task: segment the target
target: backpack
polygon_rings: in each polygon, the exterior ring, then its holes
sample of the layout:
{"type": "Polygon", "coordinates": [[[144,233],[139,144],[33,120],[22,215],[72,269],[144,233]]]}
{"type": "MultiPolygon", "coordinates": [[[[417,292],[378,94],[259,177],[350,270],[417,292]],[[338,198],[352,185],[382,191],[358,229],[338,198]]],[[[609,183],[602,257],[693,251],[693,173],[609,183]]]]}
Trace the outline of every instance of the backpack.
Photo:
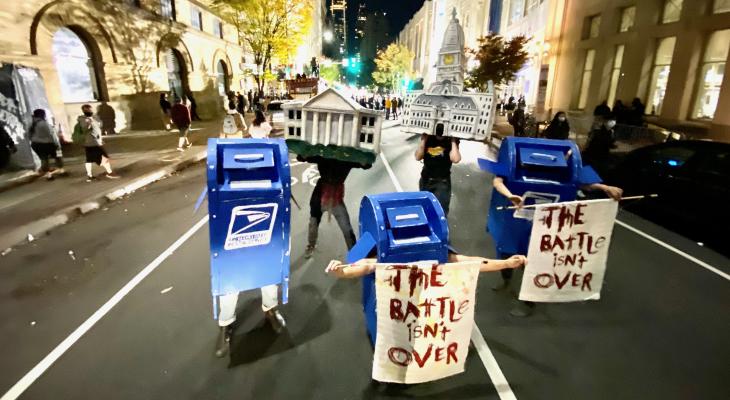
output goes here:
{"type": "Polygon", "coordinates": [[[85,134],[82,127],[81,127],[80,123],[77,122],[74,128],[72,135],[72,141],[77,144],[83,144],[85,141],[85,134]]]}
{"type": "Polygon", "coordinates": [[[223,123],[223,127],[222,129],[225,134],[233,134],[238,133],[239,129],[236,123],[235,116],[234,114],[227,114],[224,118],[223,123]]]}

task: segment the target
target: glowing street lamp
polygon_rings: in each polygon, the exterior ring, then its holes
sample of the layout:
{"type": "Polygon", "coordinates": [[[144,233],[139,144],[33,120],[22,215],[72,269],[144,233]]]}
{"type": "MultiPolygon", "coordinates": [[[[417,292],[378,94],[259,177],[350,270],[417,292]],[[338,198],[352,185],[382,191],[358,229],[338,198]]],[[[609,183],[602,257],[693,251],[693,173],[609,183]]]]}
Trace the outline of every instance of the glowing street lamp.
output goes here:
{"type": "Polygon", "coordinates": [[[325,30],[323,34],[324,41],[329,43],[333,41],[334,35],[333,37],[333,32],[330,30],[325,30]]]}

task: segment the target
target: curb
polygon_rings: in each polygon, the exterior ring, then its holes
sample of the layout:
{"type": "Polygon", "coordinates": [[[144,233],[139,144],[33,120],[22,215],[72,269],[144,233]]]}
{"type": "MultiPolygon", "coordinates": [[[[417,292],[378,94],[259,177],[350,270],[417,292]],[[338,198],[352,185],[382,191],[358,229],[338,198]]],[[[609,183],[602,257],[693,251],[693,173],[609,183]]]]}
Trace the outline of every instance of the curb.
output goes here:
{"type": "Polygon", "coordinates": [[[49,234],[52,230],[77,218],[99,209],[104,205],[119,199],[141,188],[189,167],[207,158],[207,148],[196,153],[190,158],[164,167],[140,177],[120,187],[96,197],[84,200],[74,205],[64,209],[48,217],[38,220],[17,228],[9,234],[10,238],[6,239],[0,238],[0,249],[4,255],[10,252],[13,246],[31,242],[35,238],[49,234]],[[17,232],[22,232],[22,236],[18,236],[17,232]]]}

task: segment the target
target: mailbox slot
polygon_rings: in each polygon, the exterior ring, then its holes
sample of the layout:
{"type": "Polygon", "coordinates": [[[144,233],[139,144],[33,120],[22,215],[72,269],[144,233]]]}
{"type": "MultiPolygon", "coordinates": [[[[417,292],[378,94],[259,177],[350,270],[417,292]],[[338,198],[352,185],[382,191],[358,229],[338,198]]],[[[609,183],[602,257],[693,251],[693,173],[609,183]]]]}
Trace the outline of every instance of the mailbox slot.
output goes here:
{"type": "Polygon", "coordinates": [[[560,184],[570,182],[572,178],[572,169],[568,161],[572,155],[570,151],[572,147],[541,144],[532,144],[518,143],[517,146],[517,178],[530,183],[560,184]]]}
{"type": "Polygon", "coordinates": [[[438,238],[433,234],[422,206],[407,206],[407,207],[391,208],[386,209],[388,236],[391,245],[395,247],[399,246],[429,243],[434,243],[438,242],[438,238]]]}
{"type": "Polygon", "coordinates": [[[275,157],[274,148],[263,145],[258,147],[229,146],[222,149],[222,170],[219,176],[221,191],[225,192],[270,189],[282,189],[278,170],[275,164],[275,157]]]}

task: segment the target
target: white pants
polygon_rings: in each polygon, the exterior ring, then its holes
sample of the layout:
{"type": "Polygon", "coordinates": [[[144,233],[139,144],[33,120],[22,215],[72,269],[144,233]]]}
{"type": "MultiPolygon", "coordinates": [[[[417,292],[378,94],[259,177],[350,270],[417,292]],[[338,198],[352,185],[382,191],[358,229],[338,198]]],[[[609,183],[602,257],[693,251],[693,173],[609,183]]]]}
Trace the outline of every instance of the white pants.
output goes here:
{"type": "MultiPolygon", "coordinates": [[[[236,318],[236,314],[235,314],[239,293],[230,294],[219,296],[219,313],[218,322],[221,327],[227,326],[235,322],[236,318]]],[[[262,303],[262,310],[265,312],[275,308],[278,304],[278,285],[275,284],[262,287],[261,289],[262,303]]]]}

